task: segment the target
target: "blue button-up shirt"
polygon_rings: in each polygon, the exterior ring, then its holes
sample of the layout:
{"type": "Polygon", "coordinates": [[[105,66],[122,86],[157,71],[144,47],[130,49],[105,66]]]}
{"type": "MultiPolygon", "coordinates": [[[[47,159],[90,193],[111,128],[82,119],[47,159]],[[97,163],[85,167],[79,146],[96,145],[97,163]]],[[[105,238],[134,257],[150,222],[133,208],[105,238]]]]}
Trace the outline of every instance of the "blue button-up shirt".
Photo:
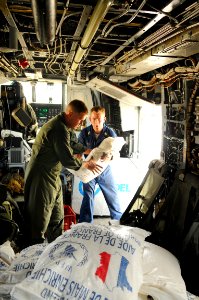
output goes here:
{"type": "Polygon", "coordinates": [[[90,125],[82,130],[79,135],[78,140],[78,141],[89,149],[92,149],[99,146],[104,139],[108,137],[115,137],[117,136],[114,130],[109,127],[105,125],[104,125],[102,130],[98,137],[96,139],[96,135],[93,129],[92,125],[90,125]]]}

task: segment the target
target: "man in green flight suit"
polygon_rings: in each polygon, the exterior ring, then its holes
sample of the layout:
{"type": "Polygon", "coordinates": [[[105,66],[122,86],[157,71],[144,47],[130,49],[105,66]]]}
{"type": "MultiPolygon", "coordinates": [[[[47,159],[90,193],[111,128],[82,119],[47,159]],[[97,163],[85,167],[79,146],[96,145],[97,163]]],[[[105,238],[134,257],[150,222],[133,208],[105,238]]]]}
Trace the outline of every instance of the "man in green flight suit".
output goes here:
{"type": "Polygon", "coordinates": [[[25,202],[24,208],[25,230],[25,246],[44,242],[47,237],[49,243],[63,233],[63,217],[64,219],[63,202],[60,175],[63,166],[77,171],[82,165],[93,172],[99,173],[102,168],[91,160],[88,162],[83,162],[75,157],[74,148],[78,149],[79,152],[86,153],[86,147],[80,144],[74,145],[74,140],[70,138],[73,136],[73,129],[79,127],[86,118],[88,113],[88,110],[83,101],[77,100],[72,100],[67,106],[65,111],[53,118],[41,127],[33,145],[31,158],[26,169],[25,176],[24,198],[25,202]]]}

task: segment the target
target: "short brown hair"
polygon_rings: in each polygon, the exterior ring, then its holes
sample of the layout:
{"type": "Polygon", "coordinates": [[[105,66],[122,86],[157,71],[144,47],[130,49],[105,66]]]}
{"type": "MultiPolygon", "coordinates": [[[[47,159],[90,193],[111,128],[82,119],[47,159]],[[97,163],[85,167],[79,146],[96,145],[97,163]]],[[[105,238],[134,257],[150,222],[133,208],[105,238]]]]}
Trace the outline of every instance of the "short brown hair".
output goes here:
{"type": "Polygon", "coordinates": [[[72,100],[68,105],[68,107],[69,107],[75,112],[79,113],[83,113],[88,114],[88,109],[84,102],[80,100],[74,99],[76,100],[72,100]]]}
{"type": "Polygon", "coordinates": [[[101,106],[94,106],[94,108],[93,106],[90,112],[90,113],[95,112],[100,112],[105,114],[105,108],[101,106]]]}

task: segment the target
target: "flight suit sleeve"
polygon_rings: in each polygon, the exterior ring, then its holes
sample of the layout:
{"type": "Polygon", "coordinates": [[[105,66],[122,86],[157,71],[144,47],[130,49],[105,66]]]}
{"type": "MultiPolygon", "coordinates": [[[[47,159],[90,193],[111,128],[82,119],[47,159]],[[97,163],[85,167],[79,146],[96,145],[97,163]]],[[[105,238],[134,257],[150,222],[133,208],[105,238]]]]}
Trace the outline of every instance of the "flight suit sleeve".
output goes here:
{"type": "Polygon", "coordinates": [[[62,129],[60,133],[55,134],[54,139],[54,149],[59,161],[61,162],[63,166],[70,169],[77,170],[81,167],[82,162],[74,157],[74,153],[70,143],[71,133],[69,130],[64,130],[62,129]]]}
{"type": "Polygon", "coordinates": [[[79,135],[78,138],[78,142],[81,143],[87,150],[87,146],[85,138],[85,132],[86,131],[82,130],[79,135]]]}
{"type": "Polygon", "coordinates": [[[82,143],[78,142],[77,136],[76,136],[75,132],[71,131],[71,135],[70,140],[71,148],[73,149],[73,153],[76,154],[81,154],[87,149],[82,143]]]}

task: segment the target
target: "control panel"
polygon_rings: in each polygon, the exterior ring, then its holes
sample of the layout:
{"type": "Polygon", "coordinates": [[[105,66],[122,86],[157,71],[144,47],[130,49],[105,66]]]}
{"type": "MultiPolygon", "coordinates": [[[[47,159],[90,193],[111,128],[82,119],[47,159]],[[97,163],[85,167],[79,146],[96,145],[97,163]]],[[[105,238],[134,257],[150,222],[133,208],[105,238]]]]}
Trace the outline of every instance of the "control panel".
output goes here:
{"type": "Polygon", "coordinates": [[[38,125],[40,127],[45,123],[51,119],[53,117],[57,115],[62,111],[62,107],[61,104],[48,104],[34,103],[30,103],[30,104],[34,110],[36,114],[38,125]]]}

